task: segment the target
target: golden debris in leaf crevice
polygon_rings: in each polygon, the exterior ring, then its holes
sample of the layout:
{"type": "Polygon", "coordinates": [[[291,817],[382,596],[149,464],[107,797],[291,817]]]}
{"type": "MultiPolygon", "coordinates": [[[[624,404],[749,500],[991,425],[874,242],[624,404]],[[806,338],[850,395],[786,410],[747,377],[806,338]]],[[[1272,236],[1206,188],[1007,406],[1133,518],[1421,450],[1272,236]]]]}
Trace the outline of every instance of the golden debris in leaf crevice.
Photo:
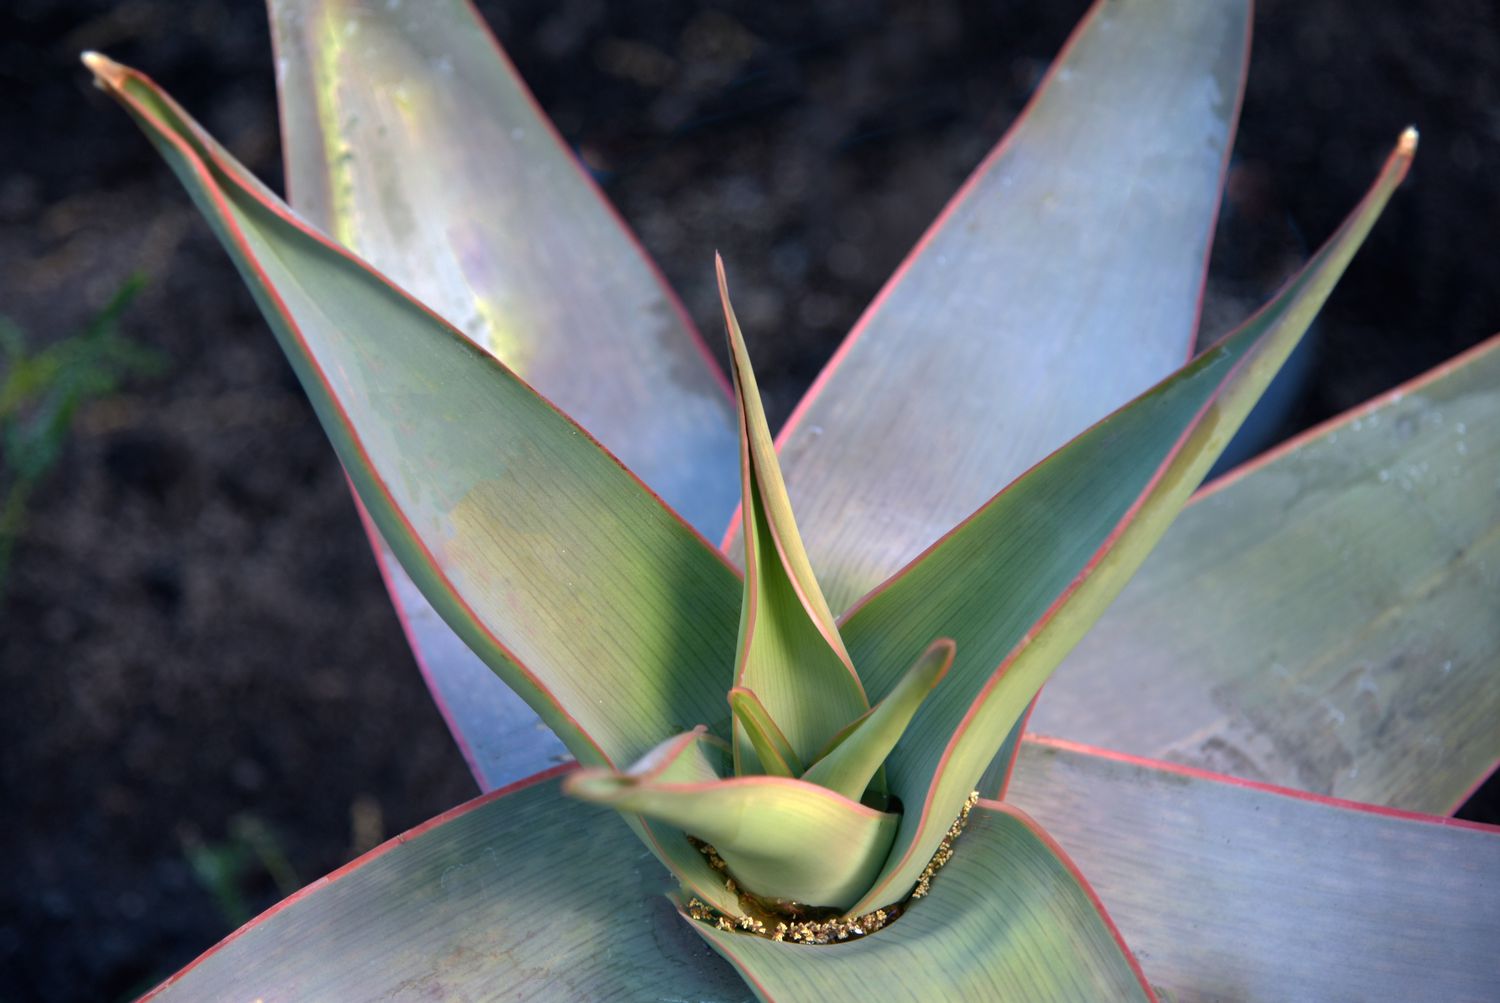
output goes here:
{"type": "Polygon", "coordinates": [[[969,815],[979,799],[978,791],[972,791],[962,807],[958,816],[940,842],[932,857],[919,876],[917,883],[911,895],[912,899],[920,899],[928,894],[934,874],[952,857],[954,844],[965,828],[969,815]]]}
{"type": "Polygon", "coordinates": [[[830,911],[790,902],[765,900],[745,891],[736,882],[723,859],[710,844],[689,836],[690,841],[706,859],[711,868],[723,876],[727,890],[738,897],[746,915],[733,919],[694,897],[686,901],[686,912],[694,920],[710,924],[725,932],[737,930],[778,942],[787,941],[810,945],[824,945],[846,941],[873,933],[899,918],[912,901],[926,896],[930,891],[934,875],[953,857],[954,845],[966,826],[969,815],[980,799],[978,791],[972,791],[920,876],[907,900],[859,916],[819,915],[830,911]]]}

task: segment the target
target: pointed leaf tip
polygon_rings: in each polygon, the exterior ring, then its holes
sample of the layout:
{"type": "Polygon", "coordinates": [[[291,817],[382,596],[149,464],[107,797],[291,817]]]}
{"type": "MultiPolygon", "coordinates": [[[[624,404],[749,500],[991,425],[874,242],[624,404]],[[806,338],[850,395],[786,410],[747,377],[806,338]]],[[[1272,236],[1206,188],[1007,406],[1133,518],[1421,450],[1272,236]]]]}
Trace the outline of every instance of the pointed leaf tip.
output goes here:
{"type": "Polygon", "coordinates": [[[860,800],[927,697],[948,672],[955,659],[957,645],[950,637],[934,640],[911,666],[892,690],[873,708],[835,736],[826,752],[803,776],[803,780],[830,788],[853,800],[860,800]]]}
{"type": "MultiPolygon", "coordinates": [[[[817,582],[798,531],[745,342],[729,298],[722,256],[716,256],[716,271],[723,308],[738,409],[746,574],[735,668],[734,684],[753,691],[802,762],[808,762],[846,725],[870,707],[832,613],[817,582]]],[[[743,773],[754,744],[742,722],[736,726],[736,772],[743,773]]],[[[762,765],[767,772],[780,772],[774,763],[762,765]]]]}
{"type": "Polygon", "coordinates": [[[105,90],[117,90],[123,87],[127,73],[123,66],[97,51],[89,50],[80,54],[81,61],[94,75],[96,85],[105,90]]]}
{"type": "Polygon", "coordinates": [[[791,899],[806,904],[846,908],[869,886],[887,856],[899,821],[898,816],[866,807],[826,789],[790,778],[761,776],[720,779],[704,750],[700,732],[670,738],[649,755],[652,766],[623,773],[604,768],[586,768],[571,774],[563,784],[565,794],[656,820],[712,844],[742,886],[766,897],[791,899]],[[839,848],[837,859],[830,858],[829,847],[839,848]]]}
{"type": "Polygon", "coordinates": [[[897,846],[879,883],[855,909],[869,909],[893,900],[911,887],[968,794],[1054,667],[1113,599],[1182,507],[1302,336],[1405,174],[1410,162],[1404,139],[1385,163],[1365,196],[1308,264],[1261,311],[1177,373],[1076,438],[994,498],[844,617],[841,627],[850,649],[875,693],[888,691],[912,648],[936,634],[952,634],[962,654],[944,691],[902,738],[887,764],[891,790],[908,808],[897,846]],[[975,603],[974,596],[1008,595],[1002,617],[975,603]],[[1015,585],[1018,569],[1027,569],[1024,595],[1015,585]]]}
{"type": "Polygon", "coordinates": [[[729,692],[729,700],[735,721],[746,733],[759,759],[764,772],[771,775],[798,777],[804,772],[803,762],[754,692],[745,687],[734,687],[729,692]]]}

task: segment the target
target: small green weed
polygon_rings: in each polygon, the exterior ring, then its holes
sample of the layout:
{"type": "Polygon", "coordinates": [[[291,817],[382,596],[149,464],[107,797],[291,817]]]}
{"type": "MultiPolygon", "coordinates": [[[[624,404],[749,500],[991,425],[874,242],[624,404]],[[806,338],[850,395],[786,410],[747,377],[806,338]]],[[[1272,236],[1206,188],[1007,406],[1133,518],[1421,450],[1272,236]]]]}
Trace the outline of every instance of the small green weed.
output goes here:
{"type": "Polygon", "coordinates": [[[86,403],[115,393],[129,376],[157,374],[165,368],[165,358],[159,352],[119,334],[120,318],[145,284],[138,274],[127,280],[104,307],[82,330],[44,348],[30,349],[26,332],[7,318],[0,316],[0,595],[4,591],[11,552],[24,525],[29,497],[59,460],[76,412],[86,403]]]}
{"type": "Polygon", "coordinates": [[[278,838],[263,820],[252,814],[240,814],[231,818],[226,838],[221,841],[205,841],[191,832],[180,836],[186,858],[199,884],[213,896],[221,914],[230,926],[238,927],[253,916],[251,885],[263,875],[269,876],[280,898],[296,892],[301,885],[278,838]]]}

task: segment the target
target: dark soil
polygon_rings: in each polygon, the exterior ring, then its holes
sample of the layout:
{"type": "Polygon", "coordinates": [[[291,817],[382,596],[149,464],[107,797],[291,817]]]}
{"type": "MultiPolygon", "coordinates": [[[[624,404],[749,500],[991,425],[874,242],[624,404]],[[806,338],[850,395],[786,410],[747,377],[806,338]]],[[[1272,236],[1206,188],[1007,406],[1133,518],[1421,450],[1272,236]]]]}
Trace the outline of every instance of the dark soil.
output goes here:
{"type": "MultiPolygon", "coordinates": [[[[0,309],[45,343],[79,327],[136,270],[150,278],[123,329],[170,358],[170,371],[85,410],[58,470],[36,498],[0,611],[0,787],[6,799],[0,849],[0,1000],[114,1000],[146,989],[231,930],[236,909],[259,910],[281,894],[245,832],[260,826],[304,882],[475,791],[423,689],[386,600],[330,449],[238,279],[176,184],[127,119],[88,85],[76,52],[95,47],[151,72],[273,186],[280,182],[271,66],[262,6],[252,0],[8,0],[0,27],[0,309]],[[251,855],[223,902],[187,863],[190,847],[251,855]]],[[[656,2],[514,0],[482,5],[542,103],[593,168],[706,330],[717,330],[710,261],[716,247],[733,261],[742,320],[756,335],[773,422],[782,418],[905,251],[1018,110],[1086,3],[656,2]]],[[[1241,212],[1219,242],[1270,232],[1313,243],[1334,228],[1404,124],[1420,124],[1423,148],[1412,176],[1325,312],[1313,379],[1284,432],[1349,406],[1472,345],[1500,325],[1494,225],[1500,214],[1500,9],[1490,0],[1434,3],[1262,2],[1234,177],[1241,212]]]]}

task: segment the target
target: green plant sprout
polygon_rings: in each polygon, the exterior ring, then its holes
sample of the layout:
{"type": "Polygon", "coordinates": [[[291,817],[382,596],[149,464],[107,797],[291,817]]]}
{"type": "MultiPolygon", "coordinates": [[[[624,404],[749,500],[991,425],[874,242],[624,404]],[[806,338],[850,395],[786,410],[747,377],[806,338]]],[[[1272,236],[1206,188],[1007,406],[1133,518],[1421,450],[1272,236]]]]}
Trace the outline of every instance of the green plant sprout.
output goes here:
{"type": "Polygon", "coordinates": [[[59,460],[76,412],[90,402],[114,394],[126,378],[159,373],[165,365],[160,354],[118,333],[119,320],[144,285],[144,279],[136,275],[124,282],[100,312],[79,331],[41,349],[28,349],[26,333],[12,322],[0,316],[0,358],[5,362],[0,383],[0,469],[5,475],[0,495],[0,593],[4,588],[12,549],[24,526],[28,499],[59,460]]]}
{"type": "Polygon", "coordinates": [[[238,927],[253,916],[247,902],[247,885],[255,877],[264,873],[283,897],[293,894],[301,885],[280,841],[264,820],[246,812],[230,819],[226,838],[218,841],[207,840],[193,832],[183,833],[180,837],[187,862],[200,886],[212,896],[220,912],[227,921],[238,927]]]}

